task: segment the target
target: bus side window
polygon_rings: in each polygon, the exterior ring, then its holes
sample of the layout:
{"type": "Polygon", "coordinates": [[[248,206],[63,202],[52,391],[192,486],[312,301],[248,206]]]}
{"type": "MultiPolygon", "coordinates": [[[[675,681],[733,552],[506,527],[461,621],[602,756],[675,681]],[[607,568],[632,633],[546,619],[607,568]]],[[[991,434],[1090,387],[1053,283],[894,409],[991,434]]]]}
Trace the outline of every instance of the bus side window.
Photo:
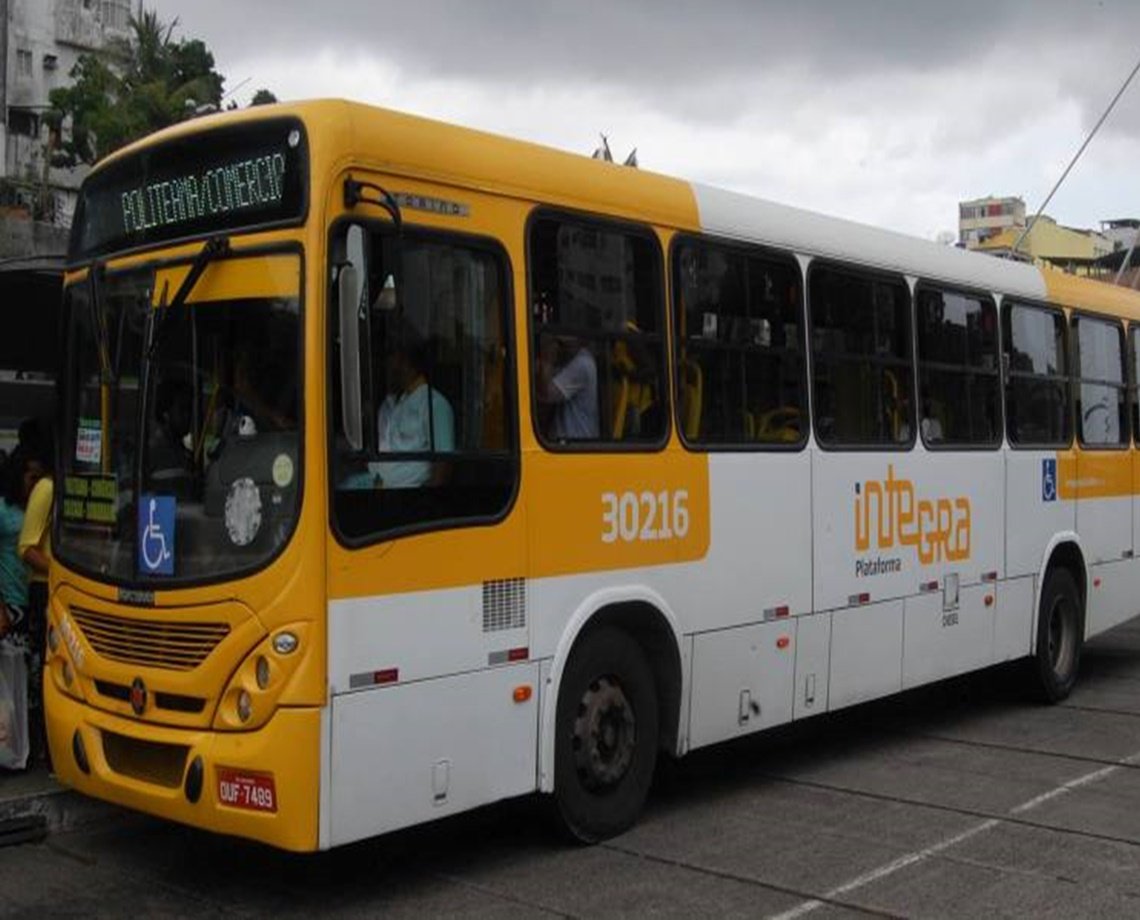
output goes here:
{"type": "Polygon", "coordinates": [[[530,279],[535,427],[541,441],[548,447],[601,446],[618,443],[654,447],[663,443],[669,426],[660,250],[648,231],[612,228],[600,221],[543,215],[532,222],[530,234],[530,279]]]}
{"type": "Polygon", "coordinates": [[[923,283],[918,286],[916,312],[919,378],[919,431],[927,447],[998,447],[1001,442],[1000,415],[1000,383],[998,355],[997,312],[991,297],[941,289],[923,283]]]}
{"type": "Polygon", "coordinates": [[[701,240],[684,240],[674,251],[679,409],[679,426],[685,442],[698,447],[796,447],[807,441],[807,424],[802,291],[798,266],[792,258],[701,240]]]}
{"type": "Polygon", "coordinates": [[[915,432],[909,290],[902,279],[856,269],[815,263],[809,272],[809,294],[813,363],[814,422],[818,439],[823,447],[881,447],[909,448],[915,432]]]}
{"type": "Polygon", "coordinates": [[[1119,447],[1128,443],[1127,399],[1123,331],[1119,323],[1081,315],[1073,318],[1073,327],[1076,333],[1076,375],[1079,381],[1077,423],[1077,433],[1082,445],[1090,447],[1119,447]]]}
{"type": "MultiPolygon", "coordinates": [[[[353,408],[355,380],[349,373],[349,386],[342,379],[341,349],[351,337],[341,329],[332,350],[334,520],[341,535],[351,540],[377,539],[399,531],[494,518],[505,511],[514,492],[518,463],[513,410],[507,312],[509,304],[505,260],[494,246],[464,238],[406,231],[397,239],[380,227],[370,231],[365,265],[357,266],[360,257],[346,260],[362,280],[333,285],[333,297],[360,296],[362,316],[360,371],[362,447],[353,446],[354,425],[345,425],[345,407],[353,408]]],[[[352,256],[354,248],[332,246],[332,252],[352,256]]],[[[330,310],[341,317],[338,303],[330,310]]]]}
{"type": "Polygon", "coordinates": [[[1008,368],[1005,389],[1007,432],[1011,445],[1039,447],[1068,447],[1072,437],[1071,410],[1071,384],[1069,372],[1067,327],[1063,313],[1056,309],[1006,301],[1003,305],[1003,333],[1004,362],[1008,368]]]}

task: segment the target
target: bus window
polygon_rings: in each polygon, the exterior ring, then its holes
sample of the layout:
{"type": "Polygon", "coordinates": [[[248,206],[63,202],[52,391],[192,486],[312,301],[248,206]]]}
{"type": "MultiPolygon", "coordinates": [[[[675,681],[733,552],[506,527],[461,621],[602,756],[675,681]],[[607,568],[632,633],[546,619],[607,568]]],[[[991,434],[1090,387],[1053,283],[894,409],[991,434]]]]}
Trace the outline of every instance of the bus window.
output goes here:
{"type": "Polygon", "coordinates": [[[918,289],[916,315],[919,370],[919,429],[925,443],[929,446],[995,447],[1001,444],[997,314],[992,298],[920,285],[918,289]]]}
{"type": "Polygon", "coordinates": [[[1082,445],[1097,447],[1120,447],[1128,442],[1125,375],[1123,357],[1123,334],[1120,324],[1078,315],[1073,321],[1077,336],[1076,372],[1079,382],[1077,412],[1078,436],[1082,445]]]}
{"type": "Polygon", "coordinates": [[[495,518],[506,510],[514,492],[517,468],[509,370],[507,273],[502,257],[491,247],[456,238],[404,231],[398,239],[380,230],[369,230],[361,240],[359,224],[343,226],[333,239],[330,273],[332,316],[341,316],[339,297],[348,296],[358,303],[359,331],[350,336],[342,320],[334,324],[330,385],[333,394],[332,439],[333,520],[339,534],[349,542],[373,539],[396,531],[495,518]],[[359,380],[348,386],[342,371],[342,350],[350,368],[359,365],[359,380]],[[348,419],[356,411],[363,417],[358,424],[348,419]],[[360,348],[360,355],[348,355],[349,347],[360,348]]]}
{"type": "Polygon", "coordinates": [[[536,427],[540,440],[548,446],[624,444],[654,446],[664,443],[668,424],[663,302],[661,291],[659,247],[648,233],[614,229],[576,219],[546,216],[534,220],[530,233],[530,270],[536,427]]]}
{"type": "Polygon", "coordinates": [[[1067,447],[1071,441],[1070,381],[1068,371],[1066,326],[1063,314],[1058,310],[1007,302],[1003,307],[1003,361],[1007,369],[1006,394],[1007,435],[1014,446],[1067,447]]]}
{"type": "Polygon", "coordinates": [[[1140,379],[1140,366],[1136,365],[1140,357],[1140,326],[1129,324],[1129,357],[1131,370],[1130,383],[1130,397],[1133,439],[1140,443],[1140,401],[1137,394],[1137,386],[1140,379]]]}
{"type": "Polygon", "coordinates": [[[813,371],[814,424],[818,440],[825,447],[882,447],[907,448],[913,442],[914,411],[909,292],[904,281],[840,267],[813,265],[809,277],[813,371]]]}
{"type": "Polygon", "coordinates": [[[685,241],[675,250],[675,308],[678,348],[678,405],[680,433],[687,443],[698,446],[802,446],[807,437],[806,398],[800,275],[795,260],[767,257],[701,241],[685,241]]]}

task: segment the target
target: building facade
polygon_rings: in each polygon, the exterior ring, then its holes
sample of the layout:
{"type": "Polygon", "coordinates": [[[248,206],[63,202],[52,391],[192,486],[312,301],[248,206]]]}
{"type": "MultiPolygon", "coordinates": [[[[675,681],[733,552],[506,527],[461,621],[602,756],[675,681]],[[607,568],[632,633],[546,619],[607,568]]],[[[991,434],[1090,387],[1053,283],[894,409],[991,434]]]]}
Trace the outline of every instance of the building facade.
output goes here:
{"type": "Polygon", "coordinates": [[[983,198],[959,202],[959,241],[965,248],[972,249],[989,239],[1013,228],[1023,229],[1026,225],[1026,203],[1019,197],[999,197],[988,196],[983,198]]]}
{"type": "Polygon", "coordinates": [[[1114,250],[1128,249],[1136,243],[1140,232],[1140,219],[1134,218],[1117,218],[1119,219],[1105,220],[1101,221],[1101,233],[1112,242],[1114,250]]]}
{"type": "MultiPolygon", "coordinates": [[[[128,37],[131,0],[0,0],[0,152],[0,221],[31,220],[60,228],[68,226],[73,211],[76,191],[85,171],[80,169],[57,169],[51,166],[48,150],[50,138],[45,119],[52,89],[69,85],[71,72],[82,54],[106,50],[114,40],[128,37]]],[[[22,235],[10,225],[0,235],[11,247],[13,234],[22,235]]]]}
{"type": "Polygon", "coordinates": [[[987,238],[972,248],[993,255],[1018,258],[1053,267],[1074,274],[1094,274],[1099,260],[1114,251],[1113,242],[1097,231],[1071,228],[1057,224],[1053,218],[1042,214],[1023,238],[1024,226],[1009,228],[987,238]]]}

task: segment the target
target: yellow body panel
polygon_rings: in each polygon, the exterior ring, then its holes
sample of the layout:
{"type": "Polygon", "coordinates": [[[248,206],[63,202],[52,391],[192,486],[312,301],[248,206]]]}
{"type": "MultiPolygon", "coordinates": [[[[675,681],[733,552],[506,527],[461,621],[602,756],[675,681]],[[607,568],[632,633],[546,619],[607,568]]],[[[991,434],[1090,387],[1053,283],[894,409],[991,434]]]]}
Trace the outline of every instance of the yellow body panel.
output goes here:
{"type": "Polygon", "coordinates": [[[1131,322],[1140,321],[1140,293],[1124,287],[1078,277],[1054,269],[1042,269],[1041,274],[1046,286],[1048,301],[1063,307],[1105,314],[1131,322]]]}
{"type": "Polygon", "coordinates": [[[251,838],[288,850],[311,851],[318,846],[318,794],[320,771],[320,710],[316,708],[279,708],[268,724],[258,731],[237,733],[166,728],[94,709],[62,693],[49,678],[45,684],[45,705],[49,710],[48,731],[54,770],[59,781],[80,791],[136,810],[214,831],[251,838]],[[103,732],[187,749],[186,763],[199,756],[206,765],[200,801],[191,804],[184,795],[182,785],[164,786],[131,777],[111,768],[103,751],[103,732]],[[217,767],[273,773],[277,808],[275,813],[254,812],[224,805],[218,800],[217,767]],[[88,775],[79,770],[71,750],[76,732],[81,735],[91,771],[88,775]]]}

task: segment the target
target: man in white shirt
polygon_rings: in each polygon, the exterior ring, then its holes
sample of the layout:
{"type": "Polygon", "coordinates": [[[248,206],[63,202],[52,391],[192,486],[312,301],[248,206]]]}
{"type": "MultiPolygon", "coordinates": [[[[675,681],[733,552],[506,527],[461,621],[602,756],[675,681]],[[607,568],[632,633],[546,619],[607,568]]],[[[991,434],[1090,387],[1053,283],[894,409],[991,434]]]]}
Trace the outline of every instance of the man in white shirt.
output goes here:
{"type": "MultiPolygon", "coordinates": [[[[398,347],[389,357],[389,377],[391,390],[378,412],[379,453],[449,453],[455,450],[453,411],[446,397],[428,385],[421,348],[414,346],[398,347]]],[[[445,479],[450,465],[424,458],[368,463],[368,469],[378,487],[389,489],[441,485],[445,479]]]]}
{"type": "Polygon", "coordinates": [[[554,407],[548,426],[547,436],[553,441],[598,440],[600,433],[598,398],[597,367],[595,358],[586,345],[576,338],[543,335],[540,339],[540,350],[536,378],[537,397],[539,402],[554,407]],[[570,357],[559,366],[555,366],[559,351],[570,357]]]}

